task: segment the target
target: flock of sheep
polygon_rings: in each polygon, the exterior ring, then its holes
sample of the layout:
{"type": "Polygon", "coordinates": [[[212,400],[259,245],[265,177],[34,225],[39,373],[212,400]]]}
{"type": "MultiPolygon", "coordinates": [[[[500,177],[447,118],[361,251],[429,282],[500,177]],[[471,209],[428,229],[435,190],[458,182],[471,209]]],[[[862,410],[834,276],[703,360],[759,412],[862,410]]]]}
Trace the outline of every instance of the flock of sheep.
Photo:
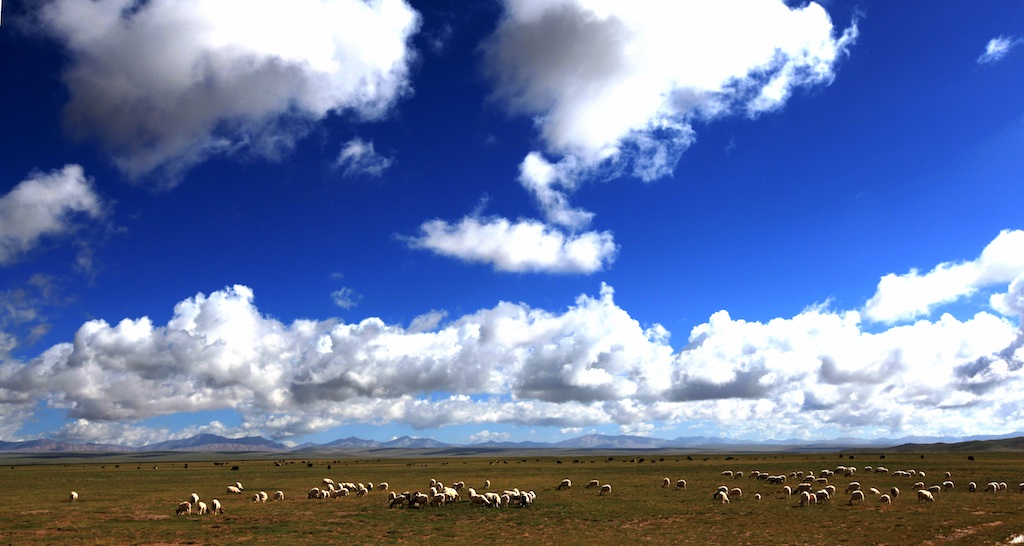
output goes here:
{"type": "MultiPolygon", "coordinates": [[[[835,485],[829,484],[829,479],[838,474],[847,478],[855,477],[857,471],[857,467],[840,465],[835,470],[825,469],[816,474],[812,472],[794,471],[788,474],[772,475],[755,470],[749,474],[749,479],[757,479],[770,484],[785,484],[787,480],[800,480],[795,488],[788,485],[784,485],[779,492],[786,499],[796,494],[801,507],[830,502],[836,498],[838,491],[835,485]]],[[[850,481],[842,494],[849,495],[848,505],[864,504],[869,493],[881,504],[890,504],[900,496],[900,489],[893,485],[886,494],[874,487],[863,490],[859,481],[850,481]]],[[[924,481],[916,481],[910,488],[915,491],[919,503],[933,503],[938,493],[953,489],[955,485],[950,472],[945,472],[945,481],[927,487],[924,481]]],[[[736,498],[742,498],[742,488],[720,485],[712,495],[712,499],[725,504],[736,498]]],[[[891,478],[926,478],[926,472],[910,469],[891,472],[891,478]]],[[[1006,482],[993,482],[986,483],[985,491],[994,493],[1009,490],[1006,482]]],[[[863,471],[878,474],[890,475],[888,468],[867,466],[863,471]]],[[[739,479],[745,475],[742,471],[725,470],[720,473],[724,477],[739,479]]],[[[971,480],[966,488],[972,493],[978,489],[977,483],[971,480]]],[[[685,480],[678,480],[676,489],[685,489],[685,480]]],[[[661,487],[669,487],[671,480],[665,477],[661,487]]],[[[1018,485],[1019,492],[1024,493],[1024,483],[1018,485]]],[[[758,493],[753,496],[758,502],[763,497],[758,493]]]]}
{"type": "MultiPolygon", "coordinates": [[[[470,505],[495,508],[515,506],[527,508],[532,506],[537,496],[534,491],[516,488],[505,490],[501,493],[490,491],[491,480],[484,480],[481,493],[459,481],[447,486],[432,478],[426,492],[388,492],[386,504],[387,508],[424,508],[430,506],[444,506],[463,500],[463,490],[470,505]]],[[[797,496],[800,507],[832,502],[838,495],[838,487],[828,482],[837,475],[849,478],[856,477],[857,467],[839,465],[835,470],[825,469],[818,472],[793,471],[788,474],[773,475],[755,470],[749,473],[748,477],[772,485],[781,485],[777,492],[783,499],[797,496]],[[786,482],[796,483],[795,488],[786,482]]],[[[933,503],[940,492],[952,490],[955,486],[950,472],[945,472],[945,479],[940,483],[928,486],[924,482],[925,472],[912,469],[889,472],[888,468],[866,466],[863,471],[892,477],[918,480],[909,488],[915,492],[919,503],[933,503]]],[[[324,478],[319,486],[311,488],[306,497],[310,499],[329,499],[352,495],[362,497],[375,490],[381,492],[390,490],[388,482],[369,483],[335,482],[332,478],[324,478]]],[[[900,495],[900,489],[894,485],[885,493],[874,487],[863,489],[859,481],[849,481],[842,493],[848,496],[848,505],[864,504],[869,495],[881,504],[892,504],[900,495]]],[[[198,494],[192,493],[187,500],[180,502],[176,511],[176,515],[191,515],[222,514],[224,510],[221,502],[215,498],[208,503],[200,499],[198,494]]],[[[713,500],[726,504],[743,497],[743,488],[720,485],[711,496],[713,500]]],[[[612,486],[594,479],[588,482],[585,489],[597,489],[599,496],[611,494],[612,486]]],[[[684,491],[687,487],[686,479],[673,481],[666,476],[661,482],[661,487],[684,491]]],[[[992,481],[985,484],[984,492],[998,493],[1009,489],[1007,483],[992,481]]],[[[271,497],[264,490],[251,494],[252,503],[266,503],[271,497]]],[[[242,495],[244,490],[240,481],[226,487],[227,494],[242,495]]],[[[735,480],[745,477],[742,471],[724,470],[720,475],[735,480]]],[[[567,490],[573,487],[571,479],[565,478],[555,490],[567,490]]],[[[273,501],[284,501],[285,493],[279,490],[273,494],[273,501]]],[[[967,484],[967,490],[972,493],[979,489],[978,483],[972,481],[967,484]]],[[[76,502],[79,497],[78,491],[70,491],[69,502],[76,502]]],[[[761,493],[755,493],[752,497],[756,502],[762,499],[761,493]]],[[[1018,490],[1024,494],[1024,483],[1019,483],[1018,490]]]]}

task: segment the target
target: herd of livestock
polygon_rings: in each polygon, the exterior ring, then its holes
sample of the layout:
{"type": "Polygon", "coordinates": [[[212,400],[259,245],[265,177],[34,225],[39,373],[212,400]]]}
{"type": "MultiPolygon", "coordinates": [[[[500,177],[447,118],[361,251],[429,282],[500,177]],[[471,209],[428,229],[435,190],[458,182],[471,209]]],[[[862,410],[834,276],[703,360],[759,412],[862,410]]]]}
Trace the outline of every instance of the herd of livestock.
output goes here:
{"type": "MultiPolygon", "coordinates": [[[[321,483],[307,492],[307,499],[332,499],[350,496],[363,497],[374,491],[386,494],[385,507],[418,509],[435,506],[440,507],[463,501],[475,506],[494,508],[513,507],[530,508],[538,495],[532,490],[515,488],[491,492],[491,481],[484,480],[480,492],[461,481],[446,485],[432,478],[425,491],[390,492],[388,482],[370,483],[336,482],[330,478],[323,478],[321,483]]],[[[831,481],[838,477],[847,483],[841,493],[846,496],[848,505],[865,504],[869,498],[883,504],[892,504],[902,492],[896,484],[883,491],[875,487],[863,488],[857,479],[857,467],[840,465],[834,469],[824,469],[818,472],[793,471],[787,474],[772,474],[754,470],[745,475],[759,484],[753,488],[765,491],[770,484],[773,496],[784,498],[795,497],[799,507],[833,502],[838,498],[839,490],[831,481]]],[[[920,503],[932,503],[941,492],[954,489],[956,485],[950,472],[945,472],[942,481],[928,485],[926,472],[912,469],[891,471],[883,466],[866,466],[863,473],[883,474],[893,479],[916,480],[908,488],[920,503]]],[[[223,503],[215,498],[208,503],[192,492],[188,499],[180,502],[176,511],[178,515],[199,515],[224,513],[223,503]]],[[[743,488],[736,485],[721,485],[709,495],[713,501],[725,504],[743,498],[743,488]]],[[[968,492],[982,491],[992,494],[1007,491],[1011,488],[1004,481],[989,481],[982,486],[971,480],[964,487],[968,492]]],[[[249,495],[253,503],[285,500],[285,492],[278,490],[272,495],[262,490],[249,495]]],[[[612,493],[612,485],[591,479],[584,489],[594,489],[602,496],[612,493]]],[[[660,484],[663,489],[687,490],[686,479],[672,480],[666,476],[660,484]]],[[[237,482],[226,486],[225,493],[231,495],[245,495],[243,484],[237,482]]],[[[745,476],[743,471],[723,470],[721,476],[735,482],[745,476]]],[[[573,487],[572,480],[567,478],[557,484],[556,490],[567,490],[573,487]]],[[[762,500],[763,494],[758,492],[748,496],[755,501],[762,500]]],[[[71,491],[69,501],[74,502],[80,497],[77,491],[71,491]]],[[[1015,488],[1024,494],[1024,482],[1015,488]]]]}

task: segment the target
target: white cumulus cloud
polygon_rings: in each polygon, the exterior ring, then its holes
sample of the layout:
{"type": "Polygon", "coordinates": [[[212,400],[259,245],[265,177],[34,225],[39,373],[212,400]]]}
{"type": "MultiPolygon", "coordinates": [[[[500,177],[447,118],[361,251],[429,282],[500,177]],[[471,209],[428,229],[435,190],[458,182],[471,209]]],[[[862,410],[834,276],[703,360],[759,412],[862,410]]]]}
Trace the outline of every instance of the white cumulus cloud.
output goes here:
{"type": "Polygon", "coordinates": [[[753,115],[781,107],[796,88],[831,83],[835,65],[858,35],[855,25],[838,32],[824,9],[817,2],[791,8],[781,0],[713,0],[688,2],[572,0],[550,1],[506,0],[504,17],[485,45],[488,72],[495,85],[495,96],[515,111],[533,116],[550,152],[578,157],[587,166],[622,156],[632,161],[636,175],[647,180],[670,173],[681,152],[694,141],[690,120],[707,119],[738,111],[753,115]]]}
{"type": "Polygon", "coordinates": [[[1009,282],[1024,274],[1024,230],[1004,230],[988,244],[976,260],[956,263],[950,262],[940,264],[927,273],[921,274],[916,268],[903,275],[887,274],[879,281],[876,292],[865,304],[864,313],[866,318],[876,321],[890,323],[926,315],[934,308],[972,294],[985,287],[1009,282]]]}
{"type": "MultiPolygon", "coordinates": [[[[434,309],[405,326],[370,317],[351,323],[335,318],[284,323],[258,310],[252,289],[235,286],[181,300],[165,325],[146,317],[87,321],[72,338],[23,363],[0,355],[0,436],[14,438],[42,404],[68,412],[68,423],[57,432],[66,438],[148,442],[163,430],[138,423],[158,415],[234,409],[242,420],[235,428],[211,423],[208,429],[227,435],[265,435],[281,440],[349,424],[404,424],[420,430],[456,425],[480,425],[475,441],[503,438],[494,426],[548,427],[568,433],[598,426],[616,426],[626,434],[647,434],[688,423],[722,429],[737,438],[817,438],[844,435],[968,434],[1003,433],[1024,428],[1024,333],[1016,320],[984,311],[963,319],[946,314],[880,329],[859,311],[813,306],[794,316],[749,322],[722,309],[692,328],[678,350],[669,343],[670,333],[659,324],[643,325],[616,303],[613,289],[603,284],[598,295],[581,295],[564,310],[547,310],[505,301],[455,318],[434,309]]],[[[980,274],[1016,310],[1022,292],[1019,274],[1008,282],[1003,260],[1017,232],[1002,232],[982,253],[980,274]]]]}
{"type": "Polygon", "coordinates": [[[173,177],[213,154],[243,151],[272,158],[288,151],[311,123],[332,112],[349,111],[369,120],[383,115],[396,99],[409,91],[410,36],[419,28],[419,15],[402,0],[297,0],[285,3],[263,0],[104,0],[98,1],[56,0],[44,6],[41,17],[48,31],[65,43],[71,63],[64,77],[71,97],[65,113],[68,126],[77,137],[98,139],[120,168],[134,178],[161,168],[173,177]]]}
{"type": "Polygon", "coordinates": [[[103,201],[96,192],[91,181],[87,179],[81,166],[70,164],[61,169],[49,172],[32,174],[0,198],[0,266],[10,265],[22,258],[24,254],[39,246],[47,238],[59,238],[73,233],[88,222],[102,218],[105,214],[103,201]]]}
{"type": "Polygon", "coordinates": [[[565,233],[561,229],[533,220],[512,221],[502,218],[482,218],[467,216],[455,225],[442,220],[432,220],[420,225],[421,235],[409,240],[410,247],[427,249],[439,254],[470,262],[490,264],[498,271],[515,272],[591,273],[602,269],[614,260],[617,248],[610,232],[565,233]]]}

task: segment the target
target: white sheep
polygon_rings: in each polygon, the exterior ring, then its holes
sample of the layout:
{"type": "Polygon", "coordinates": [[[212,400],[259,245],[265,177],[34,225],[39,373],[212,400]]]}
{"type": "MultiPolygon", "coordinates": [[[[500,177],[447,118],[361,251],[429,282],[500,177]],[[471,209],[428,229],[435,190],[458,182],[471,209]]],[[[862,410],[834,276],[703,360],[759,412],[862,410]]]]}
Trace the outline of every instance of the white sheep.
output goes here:
{"type": "Polygon", "coordinates": [[[723,504],[731,503],[727,492],[717,490],[713,498],[720,501],[723,504]]]}
{"type": "Polygon", "coordinates": [[[977,489],[977,483],[973,481],[972,481],[968,483],[968,491],[971,492],[975,492],[977,489]]]}
{"type": "Polygon", "coordinates": [[[926,502],[930,503],[934,501],[934,496],[931,491],[925,490],[918,490],[917,493],[919,503],[926,502]]]}
{"type": "Polygon", "coordinates": [[[953,489],[955,486],[953,481],[949,480],[946,480],[941,483],[942,488],[947,489],[953,489]]]}
{"type": "Polygon", "coordinates": [[[891,504],[892,502],[890,495],[886,494],[884,494],[879,497],[879,501],[884,504],[891,504]]]}
{"type": "Polygon", "coordinates": [[[260,491],[258,494],[259,498],[260,498],[260,502],[265,502],[269,499],[269,495],[264,491],[260,491]]]}
{"type": "Polygon", "coordinates": [[[783,487],[782,491],[785,497],[789,498],[792,494],[792,488],[787,485],[783,487]]]}
{"type": "Polygon", "coordinates": [[[563,479],[560,484],[557,488],[558,490],[567,489],[571,488],[572,483],[570,479],[566,478],[568,479],[563,479]]]}
{"type": "Polygon", "coordinates": [[[851,495],[849,502],[851,506],[856,502],[863,504],[865,499],[863,491],[859,490],[854,490],[851,495]]]}
{"type": "Polygon", "coordinates": [[[727,477],[732,477],[733,475],[733,471],[729,470],[726,470],[721,472],[721,475],[727,477]]]}
{"type": "Polygon", "coordinates": [[[590,481],[586,487],[586,488],[599,487],[600,487],[600,483],[598,480],[594,479],[590,481]]]}
{"type": "Polygon", "coordinates": [[[274,493],[273,500],[276,501],[283,501],[285,498],[283,491],[279,490],[274,493]]]}
{"type": "Polygon", "coordinates": [[[211,506],[211,510],[213,514],[223,514],[223,508],[220,501],[217,498],[212,499],[210,504],[211,506]]]}
{"type": "Polygon", "coordinates": [[[729,490],[729,494],[731,498],[742,498],[743,493],[742,492],[741,488],[735,487],[729,490]]]}
{"type": "Polygon", "coordinates": [[[242,490],[238,487],[235,485],[228,485],[227,488],[227,493],[230,494],[236,494],[240,495],[242,494],[242,490]]]}
{"type": "Polygon", "coordinates": [[[254,493],[251,498],[251,502],[254,503],[258,503],[262,501],[262,499],[259,493],[254,493]]]}
{"type": "Polygon", "coordinates": [[[197,513],[200,515],[205,515],[209,513],[208,507],[206,503],[202,501],[200,501],[196,503],[197,509],[197,513]]]}
{"type": "Polygon", "coordinates": [[[382,482],[376,485],[379,491],[387,491],[389,488],[389,484],[386,482],[382,482]]]}
{"type": "Polygon", "coordinates": [[[754,496],[754,500],[756,501],[760,501],[762,499],[762,495],[760,493],[756,493],[754,496]]]}
{"type": "Polygon", "coordinates": [[[1019,491],[1022,493],[1024,493],[1024,482],[1023,482],[1019,484],[1019,491]]]}
{"type": "Polygon", "coordinates": [[[898,487],[893,486],[890,490],[890,493],[893,500],[897,499],[900,494],[900,491],[898,487]]]}
{"type": "Polygon", "coordinates": [[[331,486],[335,484],[334,480],[330,478],[323,478],[322,481],[322,486],[326,488],[328,488],[331,486]]]}
{"type": "Polygon", "coordinates": [[[876,496],[880,495],[881,493],[877,488],[873,487],[872,487],[868,489],[870,493],[876,496]]]}
{"type": "Polygon", "coordinates": [[[192,507],[191,503],[188,501],[182,501],[179,505],[176,511],[176,515],[191,515],[192,507]]]}
{"type": "Polygon", "coordinates": [[[845,493],[847,494],[853,491],[856,491],[861,489],[861,485],[859,482],[853,481],[855,482],[850,482],[848,486],[844,492],[845,493]]]}
{"type": "Polygon", "coordinates": [[[320,498],[321,489],[314,487],[309,490],[308,495],[308,499],[320,498]]]}
{"type": "Polygon", "coordinates": [[[486,489],[490,489],[491,485],[491,481],[488,479],[487,478],[484,482],[483,488],[486,489]]]}
{"type": "Polygon", "coordinates": [[[190,496],[190,502],[194,505],[196,505],[199,501],[199,495],[193,492],[190,496]]]}
{"type": "Polygon", "coordinates": [[[687,483],[685,479],[679,479],[681,480],[677,480],[675,488],[676,490],[685,489],[686,489],[687,483]]]}
{"type": "MultiPolygon", "coordinates": [[[[478,495],[473,488],[469,488],[468,491],[470,495],[470,499],[471,505],[475,505],[488,506],[490,501],[483,495],[478,495]]],[[[561,489],[561,485],[559,488],[561,489]]]]}
{"type": "Polygon", "coordinates": [[[938,485],[934,485],[929,487],[926,489],[934,495],[942,491],[942,486],[938,485]]]}
{"type": "Polygon", "coordinates": [[[600,487],[599,495],[602,495],[607,494],[611,492],[612,488],[610,484],[605,484],[600,487]]]}
{"type": "Polygon", "coordinates": [[[668,488],[671,484],[671,480],[669,477],[665,477],[662,481],[662,488],[668,488]]]}
{"type": "Polygon", "coordinates": [[[997,482],[989,482],[986,486],[985,492],[989,492],[990,491],[994,493],[998,492],[999,488],[999,487],[997,482]]]}
{"type": "Polygon", "coordinates": [[[496,493],[492,492],[487,492],[483,495],[487,501],[488,505],[493,508],[500,508],[502,500],[500,495],[496,493]]]}
{"type": "Polygon", "coordinates": [[[800,495],[800,506],[809,506],[810,504],[814,504],[815,501],[811,500],[816,498],[807,491],[802,491],[800,495]]]}
{"type": "Polygon", "coordinates": [[[71,491],[69,497],[69,502],[74,502],[79,499],[79,494],[75,491],[71,491]]]}

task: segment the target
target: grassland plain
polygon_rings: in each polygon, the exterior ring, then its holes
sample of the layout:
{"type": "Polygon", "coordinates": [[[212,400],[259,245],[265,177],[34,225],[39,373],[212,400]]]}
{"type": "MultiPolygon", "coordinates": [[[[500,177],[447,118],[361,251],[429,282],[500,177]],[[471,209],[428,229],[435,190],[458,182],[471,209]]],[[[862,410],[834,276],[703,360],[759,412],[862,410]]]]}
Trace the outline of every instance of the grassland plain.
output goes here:
{"type": "Polygon", "coordinates": [[[924,453],[857,454],[855,460],[835,454],[756,454],[752,455],[596,452],[554,457],[540,451],[485,457],[345,458],[337,454],[315,459],[274,459],[272,454],[179,454],[143,460],[136,456],[66,457],[58,459],[0,458],[0,544],[291,544],[669,544],[792,545],[815,544],[935,544],[954,545],[1005,544],[1024,531],[1024,496],[1017,488],[1024,479],[1024,453],[979,453],[971,461],[966,453],[924,453]],[[515,488],[537,492],[533,508],[487,509],[463,502],[418,510],[387,508],[383,492],[333,499],[307,499],[307,492],[325,477],[344,482],[388,482],[392,491],[426,491],[432,478],[448,484],[461,481],[481,492],[487,479],[493,491],[515,488]],[[831,477],[841,493],[830,503],[805,508],[781,494],[782,486],[750,478],[751,470],[781,475],[796,471],[819,473],[840,465],[859,467],[854,478],[831,477]],[[919,479],[865,471],[867,465],[926,472],[925,485],[939,484],[950,471],[956,488],[937,494],[934,504],[919,504],[911,485],[919,479]],[[891,505],[883,505],[870,493],[864,505],[850,505],[843,492],[851,478],[883,492],[898,486],[903,494],[891,505]],[[175,508],[194,491],[205,501],[219,498],[226,509],[223,515],[175,516],[175,508]],[[967,482],[1005,481],[1010,489],[1002,493],[967,492],[967,482]],[[724,505],[711,499],[719,485],[742,488],[743,495],[724,505]],[[251,493],[284,491],[285,501],[253,504],[251,493]],[[613,485],[609,496],[585,487],[591,479],[613,485]],[[244,495],[228,495],[225,487],[238,481],[245,485],[244,495]],[[743,471],[744,478],[724,478],[723,470],[743,471]],[[574,481],[570,490],[556,489],[564,477],[574,481]],[[677,479],[688,480],[686,491],[673,488],[677,479]],[[79,501],[69,502],[72,489],[80,494],[79,501]],[[666,476],[674,485],[661,487],[666,476]]]}

